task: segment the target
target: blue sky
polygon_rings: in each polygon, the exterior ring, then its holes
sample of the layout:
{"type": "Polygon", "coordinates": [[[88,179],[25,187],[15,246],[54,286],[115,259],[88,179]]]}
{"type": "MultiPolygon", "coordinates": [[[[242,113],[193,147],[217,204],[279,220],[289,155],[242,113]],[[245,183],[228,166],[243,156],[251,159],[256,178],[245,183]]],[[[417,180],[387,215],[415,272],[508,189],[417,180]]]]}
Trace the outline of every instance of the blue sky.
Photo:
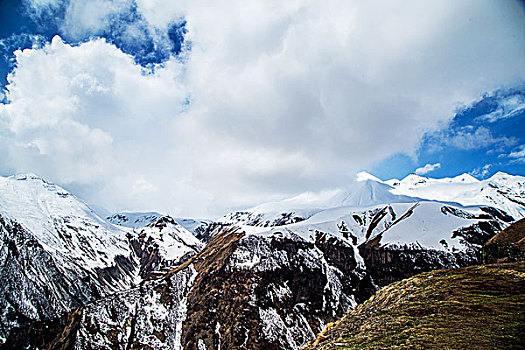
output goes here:
{"type": "Polygon", "coordinates": [[[113,210],[159,210],[179,215],[210,216],[303,192],[346,186],[357,172],[366,170],[381,178],[401,178],[412,172],[435,177],[453,176],[467,172],[483,180],[499,170],[525,176],[525,10],[522,1],[452,1],[408,2],[402,8],[387,0],[379,5],[332,0],[327,3],[292,1],[288,3],[228,0],[219,5],[205,1],[186,2],[131,0],[1,0],[0,5],[0,82],[3,94],[0,110],[0,173],[35,172],[74,191],[89,202],[113,210]]]}
{"type": "Polygon", "coordinates": [[[482,97],[471,105],[458,110],[451,122],[442,129],[424,134],[415,155],[399,154],[392,155],[372,168],[372,172],[383,178],[389,178],[393,177],[402,178],[411,172],[428,164],[440,164],[433,170],[428,172],[428,176],[437,177],[454,176],[463,173],[469,173],[480,179],[485,179],[499,171],[520,175],[525,174],[524,146],[525,124],[525,88],[519,87],[506,90],[500,90],[482,97]]]}

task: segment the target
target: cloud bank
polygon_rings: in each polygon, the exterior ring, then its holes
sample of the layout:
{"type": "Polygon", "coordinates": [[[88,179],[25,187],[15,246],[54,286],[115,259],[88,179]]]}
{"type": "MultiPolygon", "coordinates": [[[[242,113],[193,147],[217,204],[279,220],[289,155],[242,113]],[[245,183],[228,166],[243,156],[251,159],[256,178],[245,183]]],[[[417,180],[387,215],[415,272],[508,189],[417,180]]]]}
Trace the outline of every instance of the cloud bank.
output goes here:
{"type": "MultiPolygon", "coordinates": [[[[41,49],[29,49],[16,53],[17,66],[9,77],[7,103],[0,105],[0,160],[2,173],[32,171],[73,189],[88,201],[115,210],[160,210],[178,215],[213,216],[234,208],[244,207],[306,191],[313,191],[344,186],[350,175],[398,152],[414,153],[423,134],[450,121],[458,107],[469,103],[488,91],[525,82],[523,8],[518,2],[440,1],[431,2],[409,1],[400,6],[397,2],[368,3],[331,0],[327,2],[229,1],[218,4],[205,1],[112,1],[98,7],[99,1],[35,1],[31,2],[35,14],[40,10],[63,6],[66,15],[60,25],[64,35],[92,38],[77,45],[65,44],[59,36],[41,49]],[[118,24],[133,38],[142,32],[133,26],[147,26],[151,43],[163,41],[172,25],[185,19],[185,41],[192,45],[149,71],[137,63],[135,58],[95,34],[118,24]],[[140,21],[131,21],[123,14],[131,8],[140,21]]],[[[490,135],[479,129],[469,134],[488,141],[490,135]]]]}

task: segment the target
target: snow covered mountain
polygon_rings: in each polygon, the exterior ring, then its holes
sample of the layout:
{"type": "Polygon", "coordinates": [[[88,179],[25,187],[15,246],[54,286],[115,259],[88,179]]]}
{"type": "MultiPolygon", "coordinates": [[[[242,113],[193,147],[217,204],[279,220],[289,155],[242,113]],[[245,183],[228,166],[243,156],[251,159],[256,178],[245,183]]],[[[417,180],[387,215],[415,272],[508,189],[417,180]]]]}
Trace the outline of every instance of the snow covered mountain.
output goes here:
{"type": "Polygon", "coordinates": [[[136,233],[130,241],[133,248],[140,260],[140,276],[145,280],[153,275],[164,274],[163,270],[169,269],[184,262],[194,255],[203,248],[204,244],[191,233],[179,224],[172,218],[168,216],[161,216],[136,233]]]}
{"type": "MultiPolygon", "coordinates": [[[[120,213],[116,213],[111,215],[106,218],[110,223],[120,226],[137,229],[144,228],[158,219],[165,216],[157,212],[122,212],[120,213]]],[[[173,218],[175,222],[196,236],[205,231],[212,222],[211,220],[203,220],[188,218],[173,218]]]]}
{"type": "MultiPolygon", "coordinates": [[[[188,231],[168,217],[151,215],[148,225],[135,232],[132,228],[114,225],[101,218],[83,202],[62,188],[32,174],[0,177],[0,310],[0,344],[5,339],[12,328],[27,325],[30,321],[52,319],[89,302],[132,287],[161,269],[175,266],[181,258],[193,255],[204,246],[188,231]]],[[[138,222],[132,223],[139,227],[138,222]]]]}
{"type": "Polygon", "coordinates": [[[1,239],[0,256],[0,273],[2,277],[0,285],[0,306],[2,310],[0,332],[0,339],[5,337],[9,328],[23,324],[28,320],[52,318],[88,302],[108,295],[122,289],[129,288],[135,280],[136,262],[126,237],[126,233],[101,219],[82,202],[61,187],[50,183],[32,174],[5,177],[0,177],[0,220],[1,239]]]}
{"type": "MultiPolygon", "coordinates": [[[[5,235],[0,257],[5,261],[2,282],[2,301],[6,306],[2,321],[4,329],[17,325],[25,326],[10,333],[4,330],[6,347],[44,348],[51,343],[66,343],[77,349],[91,348],[106,349],[122,347],[165,349],[208,349],[231,348],[298,349],[331,322],[372,295],[380,287],[424,271],[480,263],[482,244],[524,214],[523,177],[501,174],[483,182],[465,175],[451,179],[433,179],[411,176],[405,179],[384,182],[367,174],[360,174],[360,180],[343,190],[304,195],[226,215],[216,223],[189,219],[185,227],[176,219],[154,213],[140,214],[125,213],[112,216],[111,221],[122,226],[107,223],[67,192],[34,176],[11,177],[2,180],[1,227],[5,235]],[[44,314],[39,310],[59,309],[55,306],[87,289],[68,272],[70,266],[89,275],[92,268],[100,272],[111,253],[115,255],[113,267],[123,275],[110,274],[117,286],[98,295],[88,295],[76,304],[71,303],[59,310],[71,309],[75,305],[85,305],[59,319],[47,320],[60,312],[44,314]],[[46,336],[32,337],[25,332],[36,329],[46,336]],[[71,262],[61,244],[71,246],[71,262]],[[101,243],[100,249],[89,255],[89,247],[101,243]],[[129,264],[118,264],[123,255],[129,264]],[[209,242],[205,247],[197,237],[209,242]]],[[[89,278],[80,280],[98,286],[101,281],[89,282],[89,278]]]]}
{"type": "Polygon", "coordinates": [[[253,226],[269,227],[278,226],[299,222],[307,219],[315,214],[327,209],[341,207],[364,207],[377,204],[390,203],[414,203],[420,199],[403,195],[399,195],[391,193],[392,187],[384,183],[368,174],[361,173],[358,181],[351,183],[347,188],[317,193],[304,193],[294,197],[277,202],[266,203],[244,211],[230,213],[218,220],[218,222],[228,224],[241,224],[253,226]]]}
{"type": "Polygon", "coordinates": [[[502,172],[498,172],[488,179],[481,181],[467,174],[463,174],[453,178],[434,179],[413,174],[409,175],[402,180],[393,179],[385,182],[394,188],[390,192],[397,195],[403,195],[422,198],[428,200],[455,202],[465,206],[474,205],[485,205],[494,207],[502,210],[514,217],[515,220],[525,217],[525,177],[510,175],[502,172]]]}
{"type": "Polygon", "coordinates": [[[123,212],[121,213],[116,213],[106,218],[110,223],[120,226],[137,229],[142,228],[146,226],[162,216],[162,214],[155,212],[123,212]]]}
{"type": "MultiPolygon", "coordinates": [[[[76,349],[93,348],[108,349],[126,344],[136,347],[163,349],[208,349],[231,348],[298,349],[331,322],[373,294],[379,287],[424,271],[448,267],[466,266],[480,262],[482,244],[516,219],[495,205],[503,203],[516,215],[521,213],[520,203],[523,199],[519,177],[501,177],[501,181],[486,181],[488,187],[499,186],[492,196],[494,207],[484,204],[463,206],[446,198],[444,202],[396,193],[400,185],[386,183],[362,174],[359,182],[346,190],[304,195],[277,203],[264,204],[255,208],[227,215],[217,223],[209,223],[202,235],[209,243],[201,251],[192,234],[170,217],[161,217],[132,232],[135,236],[132,246],[141,262],[140,276],[154,276],[138,286],[98,300],[70,314],[63,321],[32,327],[56,330],[47,336],[54,341],[69,341],[76,349]],[[170,263],[164,264],[156,262],[156,255],[170,256],[167,250],[173,248],[176,256],[170,263]],[[151,273],[156,269],[164,274],[151,273]],[[59,324],[68,324],[67,330],[59,324]]],[[[443,183],[456,187],[455,196],[460,199],[459,191],[479,182],[463,177],[443,183]]],[[[10,338],[6,344],[16,344],[30,348],[45,347],[42,343],[29,343],[23,333],[17,337],[10,338]]]]}
{"type": "Polygon", "coordinates": [[[480,181],[468,174],[463,174],[453,178],[434,179],[413,174],[409,175],[403,180],[392,179],[385,182],[372,175],[363,172],[358,174],[357,181],[350,184],[347,188],[317,193],[304,193],[294,197],[277,202],[266,203],[247,210],[230,213],[217,221],[221,223],[232,224],[241,224],[265,227],[279,226],[303,221],[317,213],[330,208],[347,207],[361,208],[380,204],[403,203],[414,203],[422,201],[437,201],[454,205],[465,206],[486,205],[502,210],[516,220],[525,217],[525,177],[511,175],[499,172],[489,179],[480,181]]]}
{"type": "Polygon", "coordinates": [[[171,349],[217,349],[222,348],[271,349],[298,349],[331,322],[372,295],[378,287],[420,272],[438,268],[464,266],[478,262],[480,245],[512,220],[499,210],[483,207],[462,208],[436,202],[422,202],[379,205],[362,208],[341,207],[323,210],[301,222],[270,228],[244,226],[224,228],[206,247],[189,260],[169,271],[161,278],[143,282],[139,286],[93,302],[69,316],[68,332],[59,327],[56,338],[66,336],[78,349],[89,348],[110,349],[126,343],[138,348],[171,349]]]}

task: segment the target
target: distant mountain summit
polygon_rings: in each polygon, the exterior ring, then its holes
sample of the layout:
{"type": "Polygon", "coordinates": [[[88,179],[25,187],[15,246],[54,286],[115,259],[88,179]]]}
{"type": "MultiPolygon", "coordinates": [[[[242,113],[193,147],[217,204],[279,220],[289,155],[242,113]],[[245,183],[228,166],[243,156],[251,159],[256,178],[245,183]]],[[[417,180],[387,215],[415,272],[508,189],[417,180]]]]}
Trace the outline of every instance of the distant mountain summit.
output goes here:
{"type": "Polygon", "coordinates": [[[114,224],[120,226],[137,229],[145,227],[153,222],[162,216],[162,214],[155,212],[123,212],[121,213],[116,213],[111,215],[106,218],[109,222],[114,224]]]}
{"type": "Polygon", "coordinates": [[[503,211],[516,220],[525,217],[525,177],[506,174],[501,172],[497,173],[489,179],[481,181],[468,174],[464,174],[451,178],[436,179],[413,174],[409,175],[402,180],[394,179],[383,181],[372,175],[365,172],[360,172],[356,180],[345,188],[317,193],[304,193],[291,198],[280,201],[262,204],[250,209],[231,213],[218,220],[223,223],[243,223],[247,225],[269,227],[293,223],[305,220],[317,213],[329,209],[344,207],[361,208],[384,204],[436,201],[461,207],[476,206],[489,206],[503,211]]]}
{"type": "Polygon", "coordinates": [[[487,205],[504,211],[516,219],[525,217],[525,177],[510,175],[502,172],[498,172],[488,179],[480,181],[468,174],[463,174],[453,178],[434,179],[413,174],[409,175],[402,180],[393,179],[385,182],[395,188],[389,192],[398,195],[404,195],[429,200],[452,202],[458,203],[464,206],[479,205],[487,205]]]}

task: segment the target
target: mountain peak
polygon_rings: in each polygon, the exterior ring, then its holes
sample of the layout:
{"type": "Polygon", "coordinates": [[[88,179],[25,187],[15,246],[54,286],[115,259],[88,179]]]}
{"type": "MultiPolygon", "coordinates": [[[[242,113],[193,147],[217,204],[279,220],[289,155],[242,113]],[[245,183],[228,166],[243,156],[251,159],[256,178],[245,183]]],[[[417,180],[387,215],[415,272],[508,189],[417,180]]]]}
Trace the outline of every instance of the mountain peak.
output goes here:
{"type": "Polygon", "coordinates": [[[501,171],[499,171],[497,172],[491,176],[488,180],[499,179],[504,179],[510,177],[512,177],[513,176],[509,174],[501,171]]]}
{"type": "Polygon", "coordinates": [[[463,174],[457,176],[453,178],[453,181],[457,182],[470,183],[476,182],[480,182],[480,180],[479,180],[473,176],[467,173],[463,173],[463,174]]]}
{"type": "Polygon", "coordinates": [[[14,179],[19,180],[42,180],[43,182],[43,178],[33,173],[19,173],[15,175],[13,175],[13,177],[14,179]]]}
{"type": "Polygon", "coordinates": [[[425,183],[427,182],[429,178],[420,175],[414,174],[416,173],[411,173],[401,180],[401,183],[413,183],[411,184],[425,183]]]}
{"type": "Polygon", "coordinates": [[[360,171],[356,176],[356,180],[359,182],[370,180],[378,182],[383,183],[383,181],[375,176],[367,172],[363,171],[360,171]]]}

